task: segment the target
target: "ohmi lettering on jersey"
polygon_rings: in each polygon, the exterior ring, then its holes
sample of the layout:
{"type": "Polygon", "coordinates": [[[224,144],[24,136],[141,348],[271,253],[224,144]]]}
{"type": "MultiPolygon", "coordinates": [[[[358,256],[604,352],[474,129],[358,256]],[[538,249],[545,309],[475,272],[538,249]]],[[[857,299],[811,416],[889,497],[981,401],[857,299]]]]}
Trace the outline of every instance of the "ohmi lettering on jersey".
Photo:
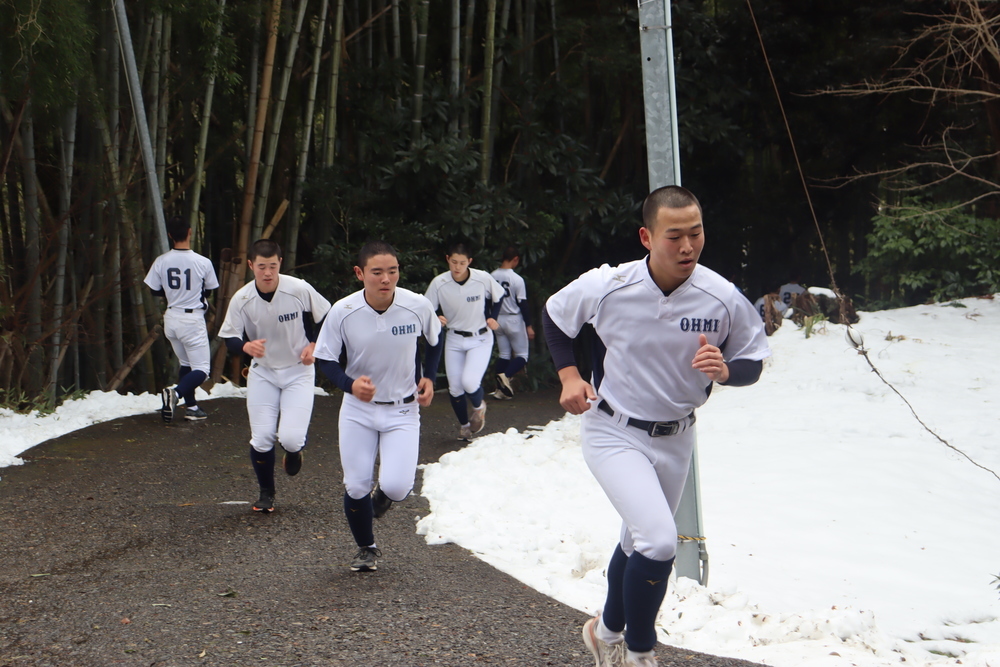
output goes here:
{"type": "Polygon", "coordinates": [[[473,302],[481,300],[481,295],[476,295],[474,296],[467,296],[466,298],[467,302],[473,302]]]}
{"type": "Polygon", "coordinates": [[[283,314],[278,316],[278,322],[287,322],[292,321],[298,319],[298,312],[291,312],[293,313],[283,314]]]}
{"type": "Polygon", "coordinates": [[[716,319],[688,318],[686,317],[681,319],[680,324],[682,331],[688,332],[713,333],[718,333],[720,320],[716,319]]]}
{"type": "Polygon", "coordinates": [[[393,326],[391,330],[393,335],[398,335],[417,334],[417,328],[416,324],[407,324],[409,325],[393,326]]]}

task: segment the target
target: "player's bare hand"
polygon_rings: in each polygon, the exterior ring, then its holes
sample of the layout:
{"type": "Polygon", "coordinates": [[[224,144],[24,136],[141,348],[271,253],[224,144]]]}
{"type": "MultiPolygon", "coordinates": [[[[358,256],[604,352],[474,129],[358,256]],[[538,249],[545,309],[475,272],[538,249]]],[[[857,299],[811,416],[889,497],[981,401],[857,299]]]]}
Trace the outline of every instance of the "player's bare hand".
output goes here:
{"type": "Polygon", "coordinates": [[[438,315],[438,318],[442,326],[446,326],[448,322],[447,318],[442,315],[438,315]]]}
{"type": "Polygon", "coordinates": [[[315,347],[315,342],[310,342],[303,350],[300,355],[301,362],[305,365],[312,365],[315,361],[313,354],[315,347]]]}
{"type": "Polygon", "coordinates": [[[590,408],[590,401],[597,398],[592,386],[581,377],[575,365],[558,370],[562,386],[560,398],[560,405],[568,412],[575,415],[581,414],[590,408]]]}
{"type": "Polygon", "coordinates": [[[352,385],[352,395],[362,401],[367,403],[372,401],[376,392],[376,388],[369,376],[361,376],[356,379],[352,385]]]}
{"type": "Polygon", "coordinates": [[[713,381],[722,383],[729,379],[729,370],[722,353],[718,347],[708,344],[707,337],[703,334],[699,334],[699,348],[692,362],[692,367],[708,376],[713,381]]]}
{"type": "Polygon", "coordinates": [[[533,341],[535,338],[535,332],[532,326],[528,325],[527,327],[526,325],[526,331],[528,338],[528,339],[533,341]]]}
{"type": "Polygon", "coordinates": [[[487,318],[486,323],[488,328],[494,331],[499,328],[499,324],[496,319],[492,318],[487,318]]]}
{"type": "Polygon", "coordinates": [[[265,347],[266,339],[259,339],[255,340],[249,341],[243,345],[243,351],[252,357],[257,358],[263,357],[265,354],[265,347]]]}
{"type": "Polygon", "coordinates": [[[424,407],[428,407],[432,401],[434,393],[434,383],[432,379],[427,377],[423,377],[418,381],[417,401],[419,406],[424,407]]]}

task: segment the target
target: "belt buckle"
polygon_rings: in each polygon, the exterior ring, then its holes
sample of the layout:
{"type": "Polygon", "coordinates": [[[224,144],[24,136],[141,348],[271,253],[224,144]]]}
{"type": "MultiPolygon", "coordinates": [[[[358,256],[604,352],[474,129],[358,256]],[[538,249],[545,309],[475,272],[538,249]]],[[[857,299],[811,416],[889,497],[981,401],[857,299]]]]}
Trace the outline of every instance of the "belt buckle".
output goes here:
{"type": "Polygon", "coordinates": [[[654,422],[650,423],[647,429],[647,433],[652,437],[674,436],[678,432],[679,428],[679,421],[668,421],[666,422],[654,422]]]}

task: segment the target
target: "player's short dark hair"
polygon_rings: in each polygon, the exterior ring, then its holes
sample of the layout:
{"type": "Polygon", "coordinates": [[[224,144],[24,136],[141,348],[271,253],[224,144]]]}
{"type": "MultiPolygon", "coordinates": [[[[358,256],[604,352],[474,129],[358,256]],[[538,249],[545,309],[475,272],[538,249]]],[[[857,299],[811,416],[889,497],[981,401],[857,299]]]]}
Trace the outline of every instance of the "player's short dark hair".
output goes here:
{"type": "Polygon", "coordinates": [[[519,257],[519,252],[517,246],[510,245],[505,248],[502,255],[502,261],[507,262],[519,257]]]}
{"type": "Polygon", "coordinates": [[[282,252],[279,244],[271,239],[259,239],[252,244],[247,257],[252,261],[259,257],[267,258],[277,256],[280,260],[282,257],[282,252]]]}
{"type": "Polygon", "coordinates": [[[191,226],[187,220],[179,216],[172,216],[166,223],[166,229],[169,236],[174,242],[182,242],[186,240],[191,226]]]}
{"type": "Polygon", "coordinates": [[[471,258],[473,256],[468,245],[463,242],[455,242],[450,245],[447,254],[449,256],[456,254],[461,254],[471,258]]]}
{"type": "Polygon", "coordinates": [[[359,251],[357,258],[357,266],[364,269],[369,259],[377,255],[390,255],[398,260],[398,254],[395,248],[387,242],[380,240],[368,241],[359,251]]]}
{"type": "Polygon", "coordinates": [[[699,212],[702,211],[700,203],[695,195],[684,187],[673,185],[657,188],[647,196],[643,204],[642,213],[643,225],[648,229],[652,229],[656,221],[659,210],[665,208],[680,209],[694,205],[698,207],[699,212]]]}

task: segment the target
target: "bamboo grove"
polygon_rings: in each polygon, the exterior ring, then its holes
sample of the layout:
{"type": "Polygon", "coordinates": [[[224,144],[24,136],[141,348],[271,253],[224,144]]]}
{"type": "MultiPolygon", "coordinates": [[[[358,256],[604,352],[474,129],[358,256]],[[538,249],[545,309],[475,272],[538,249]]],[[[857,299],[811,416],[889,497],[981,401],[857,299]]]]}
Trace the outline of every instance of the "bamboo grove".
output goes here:
{"type": "MultiPolygon", "coordinates": [[[[284,248],[283,270],[305,276],[332,300],[356,288],[350,269],[356,249],[369,238],[382,237],[400,248],[404,283],[419,290],[443,267],[443,250],[453,239],[473,242],[480,268],[490,268],[505,245],[518,244],[536,305],[581,268],[635,257],[636,209],[648,188],[637,6],[624,0],[129,0],[123,25],[110,0],[0,0],[0,404],[37,405],[83,389],[152,391],[162,384],[171,360],[159,332],[161,304],[141,285],[147,266],[166,246],[162,217],[184,216],[195,231],[194,248],[215,261],[223,285],[209,314],[210,331],[217,329],[227,297],[246,280],[245,250],[254,239],[272,237],[284,248]],[[144,167],[139,125],[146,121],[155,167],[144,167]],[[139,80],[131,84],[123,62],[135,59],[139,80]],[[133,113],[141,97],[146,116],[133,113]]],[[[755,37],[741,2],[680,0],[674,3],[684,181],[699,193],[714,227],[708,263],[758,295],[795,273],[809,283],[825,280],[791,155],[755,37]]],[[[848,180],[832,190],[819,182],[915,160],[909,149],[940,128],[972,117],[951,107],[940,125],[932,114],[913,120],[914,100],[885,103],[886,96],[810,97],[817,90],[877,77],[894,63],[887,50],[938,19],[906,15],[888,1],[842,11],[811,1],[759,3],[765,31],[796,127],[840,283],[859,295],[877,288],[864,270],[879,197],[887,200],[884,179],[848,180]]],[[[220,352],[212,374],[232,376],[220,352]]]]}

